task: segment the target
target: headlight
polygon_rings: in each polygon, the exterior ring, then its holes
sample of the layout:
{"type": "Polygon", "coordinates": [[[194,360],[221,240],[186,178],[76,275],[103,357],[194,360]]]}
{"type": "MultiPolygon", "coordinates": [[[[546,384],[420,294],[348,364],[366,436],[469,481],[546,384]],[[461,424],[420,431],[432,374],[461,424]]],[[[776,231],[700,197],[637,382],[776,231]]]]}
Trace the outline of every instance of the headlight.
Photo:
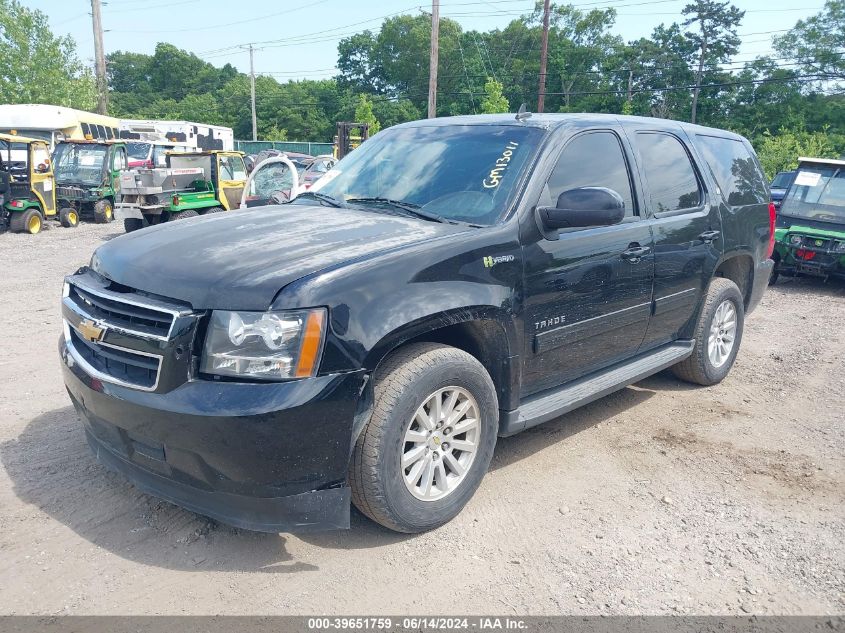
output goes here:
{"type": "Polygon", "coordinates": [[[803,240],[802,236],[798,235],[791,235],[789,238],[789,243],[794,246],[800,246],[803,240]]]}
{"type": "Polygon", "coordinates": [[[321,308],[300,311],[266,312],[213,311],[207,334],[201,362],[201,372],[210,374],[271,380],[279,380],[314,376],[318,368],[326,326],[326,310],[321,308]]]}

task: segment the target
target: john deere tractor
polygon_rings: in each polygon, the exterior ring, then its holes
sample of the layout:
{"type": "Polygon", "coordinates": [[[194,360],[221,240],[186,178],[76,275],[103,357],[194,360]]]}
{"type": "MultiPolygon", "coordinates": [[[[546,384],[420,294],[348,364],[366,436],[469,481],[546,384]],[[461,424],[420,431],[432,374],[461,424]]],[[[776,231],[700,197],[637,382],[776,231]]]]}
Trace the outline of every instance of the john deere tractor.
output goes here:
{"type": "Polygon", "coordinates": [[[125,143],[115,141],[74,140],[57,143],[53,156],[57,191],[56,196],[60,210],[74,210],[78,216],[90,218],[99,223],[111,222],[114,218],[114,204],[119,201],[120,174],[129,168],[125,143]]]}

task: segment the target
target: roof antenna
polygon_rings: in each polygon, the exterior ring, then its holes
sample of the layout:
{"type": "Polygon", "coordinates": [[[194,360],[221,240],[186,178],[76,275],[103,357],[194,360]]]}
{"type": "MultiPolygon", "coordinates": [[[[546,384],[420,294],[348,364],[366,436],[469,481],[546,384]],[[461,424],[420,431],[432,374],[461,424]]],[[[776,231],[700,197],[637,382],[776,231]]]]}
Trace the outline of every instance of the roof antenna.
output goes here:
{"type": "Polygon", "coordinates": [[[522,103],[515,117],[517,121],[522,121],[526,120],[532,116],[532,113],[527,111],[525,103],[522,103]]]}

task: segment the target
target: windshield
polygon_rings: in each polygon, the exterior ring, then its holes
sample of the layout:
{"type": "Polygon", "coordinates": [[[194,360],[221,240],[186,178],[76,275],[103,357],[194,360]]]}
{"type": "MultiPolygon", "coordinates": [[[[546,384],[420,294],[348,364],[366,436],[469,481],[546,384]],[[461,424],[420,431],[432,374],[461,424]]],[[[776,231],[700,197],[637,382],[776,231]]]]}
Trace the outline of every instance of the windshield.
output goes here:
{"type": "Polygon", "coordinates": [[[841,167],[801,166],[798,171],[781,208],[781,215],[797,217],[832,223],[845,224],[845,172],[841,167]]]}
{"type": "Polygon", "coordinates": [[[289,168],[286,164],[279,162],[264,164],[254,175],[250,185],[248,195],[263,199],[268,199],[272,197],[274,193],[283,192],[289,193],[293,186],[293,179],[289,168]]]}
{"type": "Polygon", "coordinates": [[[355,199],[379,198],[415,205],[425,212],[447,219],[486,225],[496,223],[507,210],[517,190],[516,186],[545,131],[520,125],[478,126],[447,125],[443,126],[396,128],[386,130],[364,143],[324,175],[311,189],[354,204],[355,199]]]}
{"type": "Polygon", "coordinates": [[[131,142],[126,145],[128,155],[131,160],[147,160],[148,156],[149,156],[151,144],[150,143],[136,142],[131,142]]]}
{"type": "Polygon", "coordinates": [[[776,175],[771,184],[771,188],[776,188],[787,189],[794,175],[794,172],[781,172],[776,175]]]}
{"type": "Polygon", "coordinates": [[[103,178],[103,163],[109,146],[103,144],[83,144],[64,143],[57,145],[53,159],[56,182],[75,183],[86,185],[101,185],[103,178]]]}

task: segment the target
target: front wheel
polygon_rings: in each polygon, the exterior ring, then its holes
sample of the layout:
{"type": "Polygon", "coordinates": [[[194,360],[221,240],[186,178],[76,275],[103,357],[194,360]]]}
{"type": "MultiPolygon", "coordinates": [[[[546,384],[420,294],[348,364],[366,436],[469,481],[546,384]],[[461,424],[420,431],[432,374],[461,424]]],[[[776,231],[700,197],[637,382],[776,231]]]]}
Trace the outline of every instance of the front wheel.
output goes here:
{"type": "Polygon", "coordinates": [[[134,218],[124,218],[124,229],[126,233],[129,233],[143,228],[148,225],[146,221],[142,219],[134,218]]]}
{"type": "Polygon", "coordinates": [[[383,526],[403,533],[418,533],[438,527],[455,517],[474,494],[488,468],[495,446],[498,427],[498,404],[493,382],[481,363],[464,351],[439,344],[421,343],[402,348],[385,360],[376,374],[374,386],[375,404],[371,418],[359,435],[354,448],[349,474],[353,502],[360,511],[383,526]]]}
{"type": "Polygon", "coordinates": [[[98,200],[94,206],[94,218],[96,223],[109,223],[114,219],[112,202],[108,199],[98,200]]]}
{"type": "Polygon", "coordinates": [[[60,224],[66,228],[76,228],[79,224],[79,215],[76,209],[71,207],[60,208],[59,214],[60,224]]]}
{"type": "Polygon", "coordinates": [[[742,296],[737,286],[733,281],[723,278],[714,278],[708,288],[695,330],[695,344],[692,355],[671,368],[681,380],[707,386],[721,382],[728,374],[734,362],[740,346],[744,324],[744,304],[742,296]]]}
{"type": "Polygon", "coordinates": [[[180,212],[170,214],[170,220],[176,220],[185,219],[193,217],[197,217],[199,215],[197,211],[192,209],[188,209],[180,212]]]}

